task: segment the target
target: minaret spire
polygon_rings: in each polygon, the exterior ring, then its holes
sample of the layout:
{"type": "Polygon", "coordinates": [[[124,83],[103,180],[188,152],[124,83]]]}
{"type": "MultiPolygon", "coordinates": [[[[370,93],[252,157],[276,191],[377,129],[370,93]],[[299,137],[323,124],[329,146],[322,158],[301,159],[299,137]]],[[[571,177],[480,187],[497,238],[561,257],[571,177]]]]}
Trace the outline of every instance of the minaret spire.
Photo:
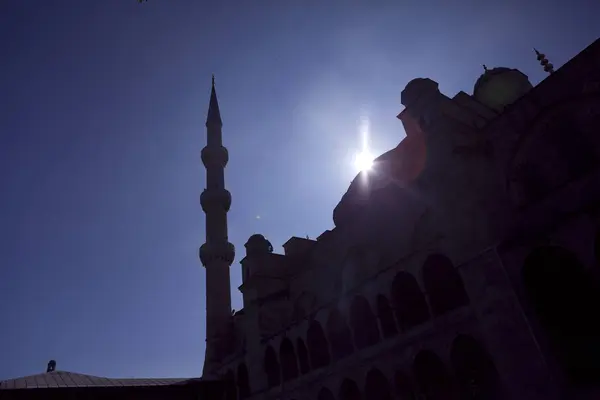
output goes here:
{"type": "Polygon", "coordinates": [[[215,78],[213,73],[212,78],[212,83],[211,94],[209,103],[209,107],[207,117],[206,126],[209,127],[209,124],[217,124],[222,126],[222,122],[220,114],[219,106],[215,86],[215,78]]]}
{"type": "Polygon", "coordinates": [[[204,375],[210,376],[226,355],[231,351],[232,337],[233,332],[231,308],[230,277],[230,268],[235,256],[234,246],[228,241],[227,216],[231,203],[231,194],[225,187],[224,170],[228,160],[228,151],[222,144],[222,124],[213,75],[211,92],[206,123],[207,131],[207,144],[202,150],[201,155],[202,161],[206,169],[206,189],[201,193],[200,201],[202,208],[206,215],[206,241],[200,248],[199,254],[201,262],[206,269],[206,352],[204,366],[204,375]]]}
{"type": "Polygon", "coordinates": [[[554,71],[553,63],[552,65],[547,59],[545,54],[541,53],[536,49],[534,47],[534,52],[536,53],[537,57],[537,59],[544,68],[544,71],[548,73],[548,74],[552,74],[554,71]]]}

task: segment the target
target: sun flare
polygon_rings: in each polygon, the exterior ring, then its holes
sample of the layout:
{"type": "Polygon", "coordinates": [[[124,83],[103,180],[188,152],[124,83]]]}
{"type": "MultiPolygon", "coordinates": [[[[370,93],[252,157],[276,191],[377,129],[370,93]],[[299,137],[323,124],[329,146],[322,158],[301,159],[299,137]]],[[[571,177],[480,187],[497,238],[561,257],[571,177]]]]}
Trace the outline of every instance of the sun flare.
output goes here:
{"type": "Polygon", "coordinates": [[[360,153],[356,154],[354,162],[356,168],[360,171],[368,171],[372,168],[373,162],[373,157],[369,152],[363,151],[360,153]]]}

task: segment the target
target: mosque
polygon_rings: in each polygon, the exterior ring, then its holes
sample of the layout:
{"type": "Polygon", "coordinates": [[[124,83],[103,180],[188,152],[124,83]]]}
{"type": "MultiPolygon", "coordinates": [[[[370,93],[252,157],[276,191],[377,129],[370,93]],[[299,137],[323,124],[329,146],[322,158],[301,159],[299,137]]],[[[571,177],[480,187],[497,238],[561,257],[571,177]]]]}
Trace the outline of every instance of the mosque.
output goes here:
{"type": "Polygon", "coordinates": [[[172,380],[116,380],[58,371],[52,360],[46,373],[0,382],[0,398],[48,398],[69,396],[93,398],[142,398],[288,400],[325,400],[600,399],[600,325],[596,321],[600,304],[600,38],[556,71],[543,54],[535,52],[548,77],[534,88],[522,71],[508,68],[486,68],[470,95],[460,92],[450,99],[439,91],[437,83],[424,77],[410,81],[400,95],[405,108],[398,116],[407,135],[395,148],[375,159],[372,169],[359,173],[333,211],[334,229],[323,232],[316,240],[292,236],[283,246],[285,254],[275,254],[269,240],[257,233],[245,243],[245,257],[241,260],[243,310],[232,312],[229,274],[236,250],[228,240],[227,215],[232,199],[223,174],[229,157],[223,142],[221,117],[213,78],[207,121],[207,144],[200,154],[208,177],[199,202],[206,215],[206,241],[198,252],[206,273],[206,352],[202,379],[172,380]]]}
{"type": "Polygon", "coordinates": [[[213,79],[207,122],[207,144],[201,154],[208,178],[200,202],[206,216],[206,242],[200,247],[200,260],[206,269],[207,343],[203,377],[229,381],[229,399],[358,400],[424,399],[437,400],[472,399],[600,399],[600,325],[595,320],[600,304],[600,40],[596,41],[558,70],[537,50],[537,58],[549,76],[534,88],[522,71],[508,68],[486,68],[475,84],[472,96],[461,92],[450,98],[441,93],[433,79],[417,78],[408,83],[400,97],[405,109],[398,115],[407,136],[393,149],[375,159],[372,170],[360,172],[333,211],[334,228],[324,232],[315,240],[292,236],[283,246],[285,254],[275,254],[271,243],[259,233],[251,236],[245,245],[245,257],[241,260],[243,309],[232,313],[229,269],[234,259],[234,247],[227,239],[227,214],[232,200],[223,175],[229,154],[223,144],[221,118],[213,79]]]}

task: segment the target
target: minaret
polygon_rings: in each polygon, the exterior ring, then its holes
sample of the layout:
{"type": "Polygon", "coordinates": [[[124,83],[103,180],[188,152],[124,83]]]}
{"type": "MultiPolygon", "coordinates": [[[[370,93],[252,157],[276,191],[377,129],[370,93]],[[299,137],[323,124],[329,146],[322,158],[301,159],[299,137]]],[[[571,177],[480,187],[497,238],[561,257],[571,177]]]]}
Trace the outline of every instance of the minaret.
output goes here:
{"type": "Polygon", "coordinates": [[[534,52],[536,53],[537,59],[543,67],[545,72],[549,74],[555,73],[554,72],[554,68],[553,64],[548,61],[545,54],[541,53],[536,49],[534,47],[534,52]]]}
{"type": "Polygon", "coordinates": [[[199,254],[202,264],[206,269],[206,349],[203,375],[208,377],[231,349],[233,331],[231,305],[230,280],[230,267],[234,259],[235,252],[234,247],[228,240],[227,223],[227,213],[231,204],[231,194],[225,187],[224,170],[228,160],[228,151],[222,144],[222,124],[213,74],[210,101],[206,123],[207,133],[207,144],[202,150],[201,155],[202,161],[206,169],[206,189],[201,193],[200,201],[202,208],[206,215],[206,241],[200,248],[199,254]]]}

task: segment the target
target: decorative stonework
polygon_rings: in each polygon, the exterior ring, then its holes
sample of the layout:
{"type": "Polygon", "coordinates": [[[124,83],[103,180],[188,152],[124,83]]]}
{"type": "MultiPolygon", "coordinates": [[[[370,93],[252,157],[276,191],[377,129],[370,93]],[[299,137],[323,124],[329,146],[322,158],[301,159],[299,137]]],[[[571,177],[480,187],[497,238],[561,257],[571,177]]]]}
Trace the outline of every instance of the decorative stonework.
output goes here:
{"type": "Polygon", "coordinates": [[[199,255],[201,262],[204,267],[208,267],[213,261],[223,261],[230,265],[232,264],[235,256],[235,248],[233,244],[225,241],[222,242],[210,243],[209,242],[205,243],[201,246],[199,251],[199,255]]]}
{"type": "Polygon", "coordinates": [[[223,188],[213,188],[211,189],[205,189],[202,193],[200,199],[200,203],[204,212],[209,213],[212,211],[224,210],[225,212],[229,211],[231,204],[231,194],[227,189],[223,188]]]}

